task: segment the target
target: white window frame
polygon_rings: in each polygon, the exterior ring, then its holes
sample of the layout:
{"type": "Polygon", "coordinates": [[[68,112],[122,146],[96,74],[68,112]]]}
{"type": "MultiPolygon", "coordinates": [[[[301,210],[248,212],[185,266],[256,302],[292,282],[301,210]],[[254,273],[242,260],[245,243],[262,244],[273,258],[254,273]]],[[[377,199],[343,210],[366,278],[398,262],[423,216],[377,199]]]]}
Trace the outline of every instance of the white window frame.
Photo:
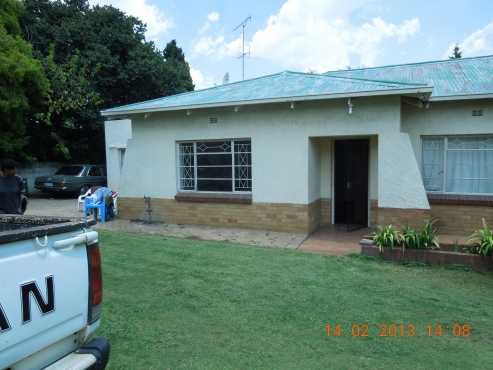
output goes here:
{"type": "MultiPolygon", "coordinates": [[[[226,138],[228,139],[208,139],[186,140],[176,142],[176,181],[177,191],[181,193],[187,192],[190,193],[224,194],[251,194],[253,191],[235,190],[235,171],[237,166],[235,164],[235,142],[242,141],[250,141],[250,152],[246,152],[252,156],[252,147],[251,138],[236,138],[232,139],[226,138]],[[215,142],[225,142],[230,141],[231,148],[232,164],[231,163],[232,171],[232,175],[231,179],[232,185],[232,191],[211,191],[197,190],[198,177],[197,176],[197,142],[206,142],[210,143],[215,142]],[[180,144],[193,144],[194,166],[194,189],[181,189],[181,179],[180,150],[180,144]]],[[[227,152],[212,152],[209,154],[230,154],[227,152]]],[[[229,180],[229,178],[214,178],[213,180],[229,180]]],[[[250,173],[251,175],[253,165],[251,162],[250,167],[250,173]]],[[[252,175],[249,180],[252,184],[251,188],[253,189],[252,175]]],[[[202,178],[199,180],[208,180],[208,178],[202,178]]],[[[222,167],[230,167],[228,164],[222,167]]]]}
{"type": "MultiPolygon", "coordinates": [[[[433,194],[456,195],[484,196],[492,196],[493,193],[481,193],[459,192],[450,192],[446,191],[447,167],[447,162],[448,142],[449,138],[465,138],[484,137],[493,136],[492,134],[473,134],[469,135],[425,135],[421,136],[421,172],[424,178],[424,157],[423,153],[424,149],[423,141],[427,139],[440,139],[444,141],[443,150],[443,160],[442,183],[442,190],[438,191],[430,191],[425,189],[427,193],[433,194]]],[[[467,149],[470,150],[482,150],[493,151],[493,149],[467,149]]],[[[452,150],[464,150],[462,149],[449,149],[452,150]]]]}

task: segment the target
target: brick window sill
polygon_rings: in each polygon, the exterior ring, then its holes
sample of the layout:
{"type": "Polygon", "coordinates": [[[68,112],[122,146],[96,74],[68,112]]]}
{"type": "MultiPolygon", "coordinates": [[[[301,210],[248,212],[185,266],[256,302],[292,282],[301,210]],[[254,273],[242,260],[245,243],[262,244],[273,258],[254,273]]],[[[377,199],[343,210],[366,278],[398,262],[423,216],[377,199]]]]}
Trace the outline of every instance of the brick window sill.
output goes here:
{"type": "Polygon", "coordinates": [[[221,193],[194,192],[180,192],[175,195],[175,200],[181,202],[213,203],[240,204],[252,204],[252,194],[221,193]]]}
{"type": "Polygon", "coordinates": [[[441,205],[459,205],[482,206],[493,206],[493,195],[467,195],[449,194],[445,194],[427,193],[430,204],[441,205]]]}

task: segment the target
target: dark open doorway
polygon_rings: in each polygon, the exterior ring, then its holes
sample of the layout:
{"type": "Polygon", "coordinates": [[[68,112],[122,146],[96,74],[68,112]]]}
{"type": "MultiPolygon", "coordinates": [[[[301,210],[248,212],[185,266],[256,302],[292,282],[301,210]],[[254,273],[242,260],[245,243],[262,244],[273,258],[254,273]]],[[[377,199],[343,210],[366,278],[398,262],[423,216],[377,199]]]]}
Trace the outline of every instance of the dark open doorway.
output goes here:
{"type": "Polygon", "coordinates": [[[367,227],[368,223],[368,177],[369,155],[369,141],[366,139],[353,139],[349,140],[336,140],[334,151],[334,220],[335,224],[345,224],[350,231],[361,227],[367,227]]]}

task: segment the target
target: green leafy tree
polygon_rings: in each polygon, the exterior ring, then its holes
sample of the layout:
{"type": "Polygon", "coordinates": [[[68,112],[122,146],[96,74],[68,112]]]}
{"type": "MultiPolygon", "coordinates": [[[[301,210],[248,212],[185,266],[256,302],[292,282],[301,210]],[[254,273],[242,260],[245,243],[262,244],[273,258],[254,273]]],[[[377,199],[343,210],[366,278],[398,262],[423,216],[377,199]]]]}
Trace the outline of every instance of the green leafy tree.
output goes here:
{"type": "MultiPolygon", "coordinates": [[[[46,75],[50,81],[51,87],[49,91],[48,102],[43,113],[36,115],[37,119],[31,121],[30,130],[32,134],[29,146],[30,151],[38,154],[38,160],[46,160],[52,158],[62,158],[70,161],[73,157],[80,158],[91,151],[91,138],[86,135],[87,131],[96,133],[99,129],[97,112],[101,105],[102,101],[99,96],[92,88],[90,82],[91,76],[78,53],[74,54],[67,63],[59,64],[55,63],[53,46],[50,46],[48,55],[42,60],[46,75]]],[[[89,158],[93,160],[98,158],[89,158]]]]}
{"type": "Polygon", "coordinates": [[[188,64],[183,53],[174,40],[169,43],[163,51],[158,50],[154,43],[145,41],[146,27],[141,21],[111,6],[102,6],[89,7],[87,0],[24,0],[26,12],[22,22],[22,28],[26,39],[32,43],[37,58],[42,61],[51,85],[49,104],[43,117],[36,124],[36,131],[43,137],[49,139],[51,149],[47,151],[41,146],[32,146],[32,150],[40,157],[48,159],[62,158],[80,161],[102,161],[104,157],[104,137],[102,119],[98,112],[102,109],[191,90],[193,85],[188,64]]]}
{"type": "Polygon", "coordinates": [[[172,78],[168,87],[168,95],[185,91],[193,90],[194,86],[190,74],[190,69],[188,64],[185,59],[182,49],[177,46],[176,40],[173,40],[168,43],[163,51],[163,54],[169,74],[172,78]]]}
{"type": "Polygon", "coordinates": [[[457,59],[462,58],[462,52],[458,44],[456,44],[453,49],[452,54],[449,58],[450,59],[457,59]]]}
{"type": "Polygon", "coordinates": [[[26,144],[25,131],[25,118],[30,111],[35,112],[40,109],[48,88],[48,82],[44,75],[41,63],[33,58],[30,45],[23,39],[19,23],[19,18],[22,12],[22,4],[15,0],[1,0],[0,5],[0,133],[0,157],[7,156],[19,159],[25,159],[30,156],[22,150],[26,144]]]}

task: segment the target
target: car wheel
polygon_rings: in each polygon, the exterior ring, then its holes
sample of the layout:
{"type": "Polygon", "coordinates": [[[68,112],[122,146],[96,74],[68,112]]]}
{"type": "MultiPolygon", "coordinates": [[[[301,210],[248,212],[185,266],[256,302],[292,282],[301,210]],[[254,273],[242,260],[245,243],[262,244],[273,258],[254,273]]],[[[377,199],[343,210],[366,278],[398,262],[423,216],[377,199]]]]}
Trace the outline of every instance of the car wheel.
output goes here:
{"type": "Polygon", "coordinates": [[[89,189],[90,187],[87,185],[85,185],[81,187],[80,190],[80,195],[84,195],[89,189]]]}

